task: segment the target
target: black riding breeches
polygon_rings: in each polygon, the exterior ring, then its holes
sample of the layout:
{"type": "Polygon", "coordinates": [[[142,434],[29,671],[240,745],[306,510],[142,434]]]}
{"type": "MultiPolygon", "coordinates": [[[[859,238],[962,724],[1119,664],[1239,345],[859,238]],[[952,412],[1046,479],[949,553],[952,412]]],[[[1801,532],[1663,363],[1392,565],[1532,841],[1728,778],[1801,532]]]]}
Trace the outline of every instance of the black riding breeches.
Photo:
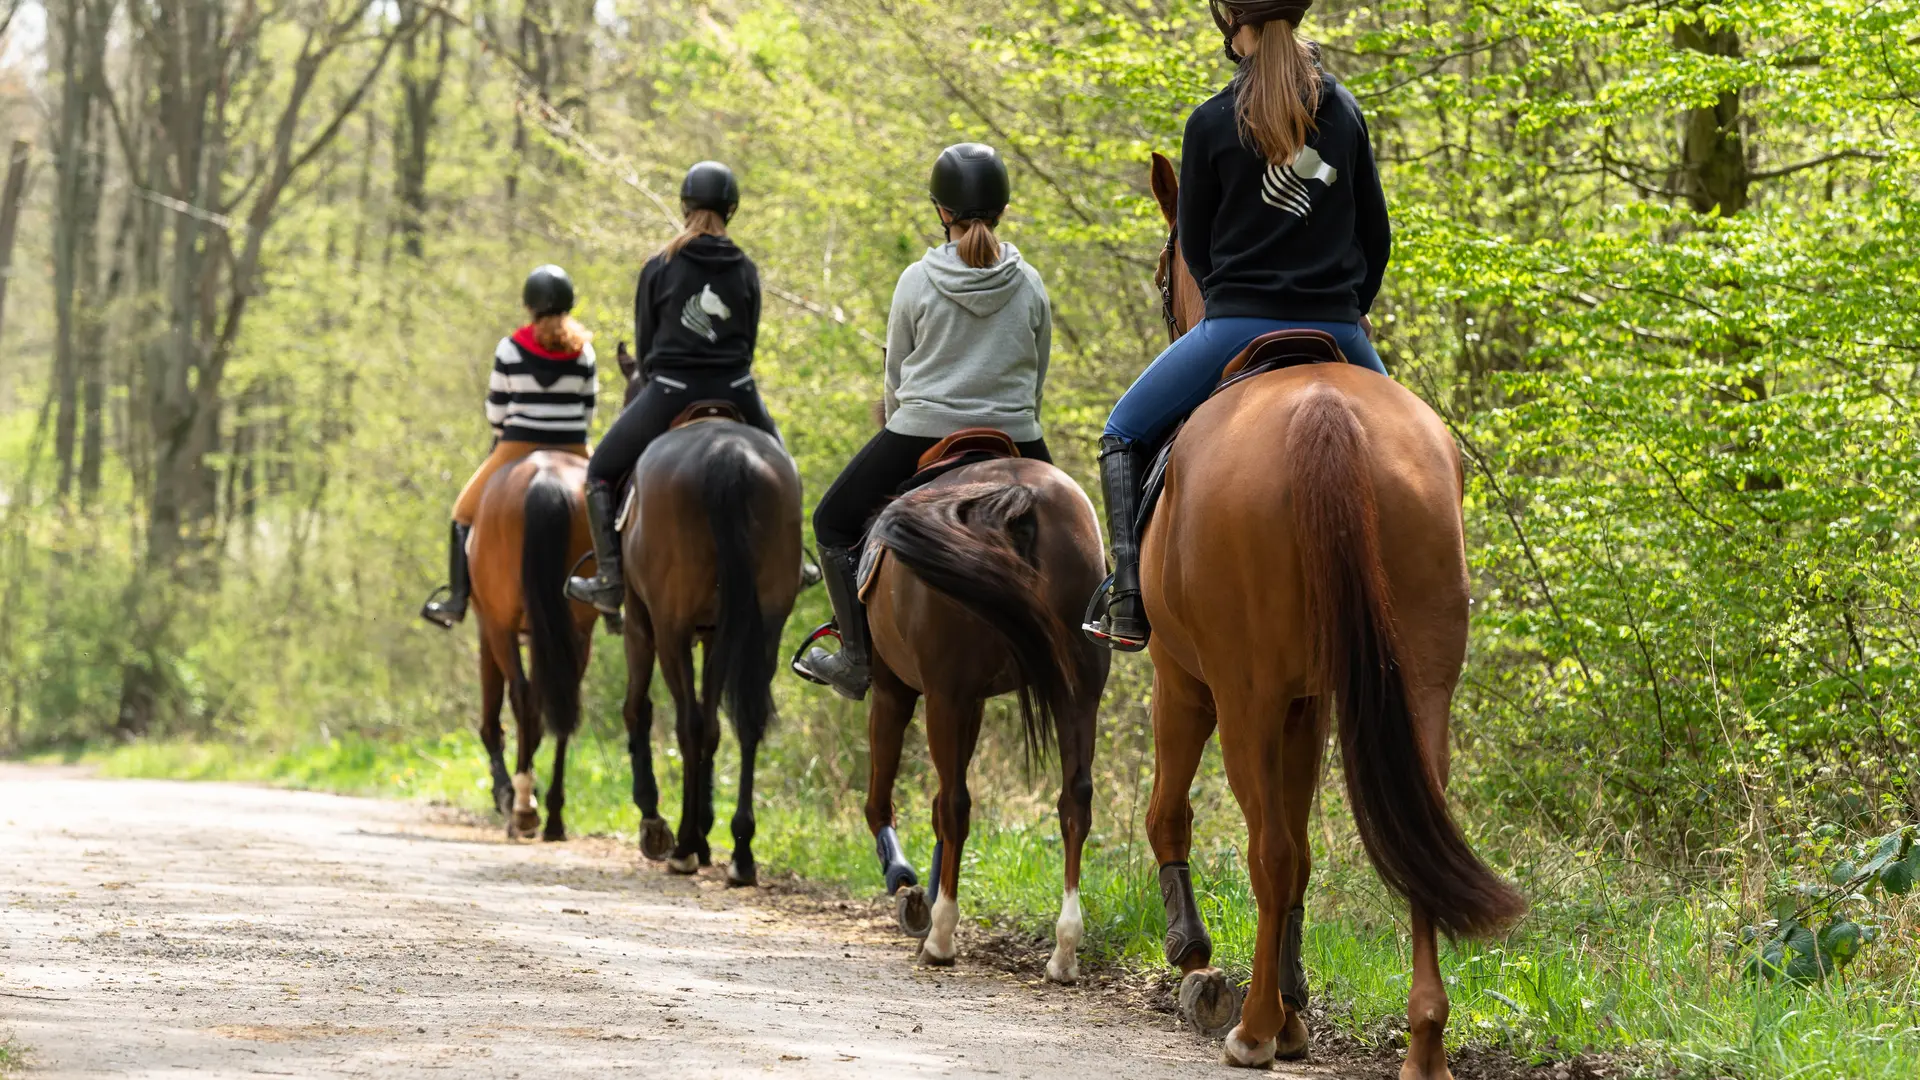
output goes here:
{"type": "Polygon", "coordinates": [[[597,445],[588,466],[588,479],[615,486],[630,471],[652,441],[665,432],[682,411],[695,402],[713,400],[729,402],[741,410],[746,423],[780,439],[779,430],[759,397],[752,373],[736,369],[717,369],[710,371],[672,371],[653,374],[639,394],[624,410],[597,445]]]}
{"type": "MultiPolygon", "coordinates": [[[[874,436],[853,458],[822,497],[812,517],[816,541],[825,547],[852,548],[859,545],[871,518],[918,470],[919,458],[938,443],[939,439],[903,435],[884,429],[874,436]]],[[[1052,462],[1044,439],[1017,444],[1022,457],[1052,462]]]]}

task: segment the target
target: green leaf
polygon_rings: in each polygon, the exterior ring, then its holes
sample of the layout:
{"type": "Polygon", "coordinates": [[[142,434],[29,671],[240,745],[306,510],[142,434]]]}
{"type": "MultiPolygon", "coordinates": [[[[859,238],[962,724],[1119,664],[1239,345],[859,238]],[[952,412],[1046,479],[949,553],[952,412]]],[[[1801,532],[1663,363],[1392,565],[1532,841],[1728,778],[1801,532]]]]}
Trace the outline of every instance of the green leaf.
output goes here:
{"type": "Polygon", "coordinates": [[[1857,867],[1851,860],[1843,859],[1834,866],[1829,876],[1830,883],[1836,886],[1842,886],[1851,881],[1858,873],[1857,867]]]}
{"type": "Polygon", "coordinates": [[[1835,969],[1843,966],[1857,955],[1864,942],[1864,932],[1858,924],[1842,919],[1825,927],[1819,933],[1819,950],[1835,969]]]}
{"type": "Polygon", "coordinates": [[[1897,895],[1905,895],[1914,886],[1915,876],[1912,865],[1907,861],[1897,861],[1889,864],[1880,871],[1879,879],[1882,886],[1890,893],[1897,895]]]}

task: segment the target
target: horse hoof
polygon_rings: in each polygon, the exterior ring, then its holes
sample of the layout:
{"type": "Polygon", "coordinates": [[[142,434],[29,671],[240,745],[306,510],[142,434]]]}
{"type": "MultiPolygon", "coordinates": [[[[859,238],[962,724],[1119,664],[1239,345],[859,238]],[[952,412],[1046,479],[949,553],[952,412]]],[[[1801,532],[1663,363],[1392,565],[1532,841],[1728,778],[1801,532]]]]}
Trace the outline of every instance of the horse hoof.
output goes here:
{"type": "Polygon", "coordinates": [[[1216,968],[1204,968],[1188,973],[1180,984],[1177,999],[1180,1016],[1196,1031],[1207,1036],[1216,1035],[1236,1020],[1237,994],[1222,971],[1216,968]]]}
{"type": "Polygon", "coordinates": [[[1265,1069],[1271,1067],[1275,1059],[1276,1042],[1273,1038],[1257,1044],[1242,1042],[1237,1029],[1225,1038],[1222,1056],[1223,1064],[1236,1067],[1265,1069]]]}
{"type": "Polygon", "coordinates": [[[940,957],[923,947],[920,953],[920,959],[923,964],[932,967],[949,968],[955,965],[955,956],[940,957]]]}
{"type": "Polygon", "coordinates": [[[540,831],[541,823],[538,811],[517,811],[513,813],[510,834],[516,838],[531,839],[540,831]]]}
{"type": "Polygon", "coordinates": [[[542,831],[541,838],[544,842],[563,842],[567,840],[567,835],[564,826],[558,826],[550,821],[546,828],[542,831]]]}
{"type": "Polygon", "coordinates": [[[656,862],[664,861],[671,852],[673,844],[673,834],[663,818],[645,818],[641,823],[639,841],[640,852],[645,859],[656,862]]]}
{"type": "Polygon", "coordinates": [[[916,885],[901,890],[895,897],[896,919],[902,933],[915,940],[924,940],[930,932],[932,920],[930,907],[923,887],[916,885]]]}
{"type": "Polygon", "coordinates": [[[731,887],[753,887],[757,885],[757,873],[754,869],[750,868],[743,872],[736,862],[729,860],[727,867],[727,884],[731,887]]]}
{"type": "Polygon", "coordinates": [[[1069,959],[1063,966],[1056,956],[1049,959],[1045,972],[1047,981],[1063,985],[1071,985],[1077,983],[1079,979],[1079,969],[1077,958],[1069,959]]]}
{"type": "Polygon", "coordinates": [[[665,859],[666,868],[672,873],[680,875],[692,875],[698,872],[699,866],[698,855],[690,854],[683,856],[672,856],[665,859]]]}

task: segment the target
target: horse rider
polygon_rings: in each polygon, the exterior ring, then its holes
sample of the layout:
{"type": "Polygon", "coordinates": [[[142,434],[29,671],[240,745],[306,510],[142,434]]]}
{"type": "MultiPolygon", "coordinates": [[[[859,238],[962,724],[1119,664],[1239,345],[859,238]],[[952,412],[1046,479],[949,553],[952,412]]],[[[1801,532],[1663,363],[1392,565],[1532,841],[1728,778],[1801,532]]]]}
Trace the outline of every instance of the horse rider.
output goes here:
{"type": "Polygon", "coordinates": [[[891,303],[885,352],[884,427],[851,460],[817,505],[812,523],[842,648],[832,654],[816,646],[797,662],[803,672],[856,701],[865,695],[870,679],[870,643],[856,578],[863,535],[872,516],[917,470],[920,457],[941,439],[969,427],[995,427],[1015,440],[1022,456],[1051,462],[1038,418],[1049,358],[1052,326],[1049,300],[1040,275],[1013,245],[999,240],[994,231],[1011,197],[1008,168],[991,146],[964,142],[944,149],[932,168],[929,191],[948,241],[902,272],[891,303]]]}
{"type": "Polygon", "coordinates": [[[1099,461],[1115,572],[1094,641],[1125,652],[1144,648],[1150,632],[1139,590],[1138,507],[1145,460],[1173,427],[1210,395],[1228,363],[1258,336],[1282,329],[1314,329],[1333,335],[1349,361],[1387,374],[1370,340],[1366,318],[1380,287],[1391,249],[1387,210],[1360,107],[1347,88],[1319,67],[1318,47],[1296,36],[1298,25],[1313,0],[1211,0],[1211,8],[1237,70],[1226,87],[1191,112],[1183,138],[1176,228],[1184,258],[1205,298],[1205,317],[1163,351],[1123,395],[1104,426],[1099,461]]]}
{"type": "Polygon", "coordinates": [[[531,321],[501,340],[496,348],[485,409],[496,438],[491,451],[463,488],[454,504],[449,547],[449,585],[436,589],[420,610],[423,618],[449,630],[464,618],[470,597],[470,577],[466,550],[469,533],[487,482],[499,469],[542,449],[557,449],[586,458],[588,432],[594,412],[598,381],[590,334],[570,315],[575,301],[574,287],[565,269],[549,264],[536,267],[524,281],[522,299],[531,321]]]}
{"type": "Polygon", "coordinates": [[[645,387],[609,428],[589,462],[586,499],[598,572],[591,578],[571,577],[566,588],[571,597],[609,614],[619,612],[625,594],[615,522],[615,490],[646,450],[691,403],[714,400],[732,403],[747,423],[779,439],[779,430],[760,398],[751,369],[761,313],[761,284],[756,266],[726,233],[741,198],[737,181],[726,164],[706,160],[689,168],[680,189],[684,228],[643,266],[635,294],[636,353],[645,387]]]}

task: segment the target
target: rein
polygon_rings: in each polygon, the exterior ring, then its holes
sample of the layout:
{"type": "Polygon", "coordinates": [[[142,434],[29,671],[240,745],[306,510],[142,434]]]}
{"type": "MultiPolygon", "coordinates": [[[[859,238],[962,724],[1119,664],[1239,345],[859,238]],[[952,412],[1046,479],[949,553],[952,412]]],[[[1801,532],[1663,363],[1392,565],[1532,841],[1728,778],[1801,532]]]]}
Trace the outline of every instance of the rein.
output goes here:
{"type": "Polygon", "coordinates": [[[1177,222],[1170,226],[1162,258],[1163,272],[1160,277],[1159,286],[1163,319],[1169,334],[1169,342],[1177,340],[1181,335],[1174,309],[1174,282],[1175,270],[1174,261],[1177,257],[1178,227],[1177,222]]]}

